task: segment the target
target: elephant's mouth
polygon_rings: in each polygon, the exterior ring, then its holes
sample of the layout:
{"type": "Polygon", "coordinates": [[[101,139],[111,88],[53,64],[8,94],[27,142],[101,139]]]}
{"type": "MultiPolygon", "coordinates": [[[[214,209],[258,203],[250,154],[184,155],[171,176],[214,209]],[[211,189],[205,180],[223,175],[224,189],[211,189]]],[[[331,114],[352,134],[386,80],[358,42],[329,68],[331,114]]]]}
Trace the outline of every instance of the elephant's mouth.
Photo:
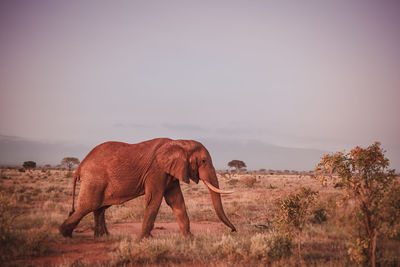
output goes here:
{"type": "Polygon", "coordinates": [[[197,177],[193,178],[190,178],[191,180],[197,184],[199,183],[199,178],[197,177]]]}
{"type": "Polygon", "coordinates": [[[215,187],[208,182],[204,180],[202,180],[206,185],[209,189],[217,193],[222,194],[230,194],[234,192],[235,191],[225,191],[215,187]]]}

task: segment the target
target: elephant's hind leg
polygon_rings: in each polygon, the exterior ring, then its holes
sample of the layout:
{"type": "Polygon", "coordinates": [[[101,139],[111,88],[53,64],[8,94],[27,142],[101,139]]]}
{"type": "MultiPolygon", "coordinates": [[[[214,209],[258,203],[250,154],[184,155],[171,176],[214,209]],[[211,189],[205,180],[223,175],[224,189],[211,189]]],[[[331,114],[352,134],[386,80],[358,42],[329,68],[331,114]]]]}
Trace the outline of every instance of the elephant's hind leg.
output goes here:
{"type": "Polygon", "coordinates": [[[83,181],[81,184],[81,189],[80,189],[76,211],[72,213],[72,215],[68,217],[60,227],[59,230],[62,235],[66,237],[72,237],[72,233],[79,223],[82,218],[89,213],[96,210],[100,209],[102,202],[104,198],[103,194],[105,186],[101,184],[90,183],[90,179],[85,179],[89,181],[85,183],[83,181]]]}
{"type": "Polygon", "coordinates": [[[105,218],[105,211],[109,206],[104,206],[94,211],[94,219],[95,225],[94,232],[94,236],[97,237],[105,235],[109,235],[109,233],[106,227],[105,218]]]}
{"type": "Polygon", "coordinates": [[[85,212],[81,212],[80,210],[77,210],[71,214],[72,215],[68,217],[59,228],[60,233],[65,237],[72,237],[72,233],[73,231],[79,223],[80,221],[85,215],[89,213],[89,211],[85,212]]]}

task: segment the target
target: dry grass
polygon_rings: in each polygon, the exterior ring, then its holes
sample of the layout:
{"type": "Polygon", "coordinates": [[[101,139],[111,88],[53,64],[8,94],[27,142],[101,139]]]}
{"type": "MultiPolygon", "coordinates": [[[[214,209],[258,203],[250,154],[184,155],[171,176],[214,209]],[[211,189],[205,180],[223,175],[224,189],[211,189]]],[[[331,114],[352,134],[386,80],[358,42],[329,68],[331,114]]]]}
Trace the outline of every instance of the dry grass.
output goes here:
{"type": "Polygon", "coordinates": [[[235,234],[224,234],[220,236],[210,235],[197,235],[192,239],[184,238],[180,235],[172,235],[154,239],[148,239],[141,242],[132,241],[131,239],[122,240],[118,248],[111,261],[112,265],[121,265],[129,263],[138,264],[169,264],[173,263],[177,264],[188,263],[206,264],[215,263],[238,263],[245,262],[253,264],[264,264],[278,261],[291,255],[290,248],[292,244],[286,237],[277,235],[276,233],[269,234],[263,233],[257,233],[251,236],[235,234]]]}
{"type": "MultiPolygon", "coordinates": [[[[344,266],[352,264],[347,255],[347,240],[352,227],[348,223],[348,213],[351,208],[338,205],[342,196],[340,190],[332,187],[324,187],[310,176],[287,174],[282,175],[254,174],[231,175],[218,173],[221,188],[229,190],[235,190],[235,194],[222,196],[225,212],[238,229],[238,233],[231,233],[227,230],[222,233],[198,234],[192,239],[183,238],[180,234],[165,234],[140,242],[136,242],[136,236],[126,233],[98,239],[88,237],[86,242],[104,242],[115,245],[115,249],[106,250],[107,259],[96,264],[100,266],[123,266],[128,264],[169,265],[207,265],[224,266],[249,264],[253,266],[308,266],[312,265],[325,266],[344,266]],[[297,243],[277,231],[271,223],[276,210],[274,202],[277,198],[288,195],[303,186],[319,191],[319,198],[303,234],[301,259],[298,259],[296,253],[291,253],[291,245],[297,243]],[[322,208],[327,221],[316,219],[315,214],[320,215],[322,208]]],[[[79,244],[83,239],[65,239],[58,234],[57,228],[67,216],[70,209],[72,180],[64,170],[35,170],[23,173],[12,169],[2,169],[0,177],[0,263],[8,263],[12,265],[29,265],[32,260],[57,253],[52,248],[54,244],[79,244]]],[[[189,216],[192,222],[220,222],[213,209],[207,188],[201,183],[181,184],[189,216]]],[[[144,207],[143,196],[121,205],[109,208],[106,213],[107,221],[109,226],[117,223],[142,222],[144,207]]],[[[395,266],[400,264],[400,237],[389,240],[381,238],[378,244],[378,260],[382,266],[395,266]]],[[[169,207],[163,202],[156,221],[176,222],[169,207]]],[[[53,265],[64,266],[79,266],[87,263],[66,258],[53,265]]],[[[93,229],[93,217],[90,213],[80,223],[80,229],[93,229]]]]}

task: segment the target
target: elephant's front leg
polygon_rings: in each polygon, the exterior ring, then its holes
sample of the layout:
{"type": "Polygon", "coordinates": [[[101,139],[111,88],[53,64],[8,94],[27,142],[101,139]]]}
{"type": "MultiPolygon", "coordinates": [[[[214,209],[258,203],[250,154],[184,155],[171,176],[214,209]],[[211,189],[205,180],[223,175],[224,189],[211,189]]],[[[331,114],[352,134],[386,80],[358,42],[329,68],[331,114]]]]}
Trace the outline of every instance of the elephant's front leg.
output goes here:
{"type": "Polygon", "coordinates": [[[190,223],[189,218],[187,214],[184,200],[180,185],[178,180],[175,180],[167,190],[164,195],[167,204],[171,207],[176,218],[179,226],[184,236],[192,236],[191,232],[190,231],[190,223]]]}
{"type": "Polygon", "coordinates": [[[146,206],[144,213],[144,217],[142,225],[142,232],[140,238],[141,239],[146,238],[152,236],[150,235],[152,228],[153,230],[155,220],[160,206],[162,201],[163,196],[163,192],[162,192],[158,190],[157,191],[153,190],[147,190],[145,194],[145,198],[146,206]]]}

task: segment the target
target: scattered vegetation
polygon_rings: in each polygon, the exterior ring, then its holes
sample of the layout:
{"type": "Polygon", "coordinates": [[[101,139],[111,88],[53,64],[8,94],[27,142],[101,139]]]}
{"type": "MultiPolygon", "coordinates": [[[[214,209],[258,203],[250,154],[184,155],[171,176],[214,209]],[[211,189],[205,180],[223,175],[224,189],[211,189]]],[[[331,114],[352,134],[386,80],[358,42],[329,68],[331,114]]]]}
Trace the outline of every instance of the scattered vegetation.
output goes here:
{"type": "Polygon", "coordinates": [[[208,264],[211,262],[228,262],[262,264],[272,263],[291,256],[291,241],[287,237],[274,233],[255,233],[257,234],[243,236],[230,234],[226,234],[218,236],[212,235],[197,235],[192,239],[188,239],[178,235],[163,236],[158,238],[148,239],[138,242],[131,238],[124,239],[120,243],[117,252],[112,258],[111,264],[118,266],[132,264],[142,264],[146,265],[151,264],[180,264],[184,263],[189,264],[195,262],[202,264],[208,264]]]}
{"type": "Polygon", "coordinates": [[[339,180],[340,188],[346,192],[344,200],[353,203],[353,210],[351,220],[354,226],[352,235],[353,239],[348,245],[349,247],[348,252],[352,260],[359,264],[376,266],[376,256],[377,240],[380,233],[384,229],[392,234],[398,233],[398,225],[395,227],[400,218],[399,209],[399,185],[395,177],[395,171],[389,168],[389,161],[385,156],[379,142],[377,142],[366,148],[356,147],[346,154],[343,152],[338,152],[332,155],[325,155],[321,160],[316,169],[317,176],[322,183],[327,184],[327,178],[334,181],[339,180]]]}
{"type": "MultiPolygon", "coordinates": [[[[358,229],[348,214],[353,211],[356,202],[350,198],[345,203],[341,199],[347,196],[346,184],[337,188],[324,186],[307,173],[298,173],[269,170],[252,173],[220,172],[218,176],[221,188],[234,190],[235,194],[221,196],[225,212],[238,229],[238,233],[230,233],[217,217],[211,203],[208,189],[201,183],[197,184],[181,185],[194,235],[191,239],[159,226],[159,222],[177,223],[170,207],[163,202],[156,221],[154,237],[138,242],[136,237],[140,232],[140,227],[136,230],[117,231],[118,227],[127,227],[133,223],[139,226],[143,218],[145,203],[142,197],[109,208],[106,212],[107,225],[111,235],[107,237],[92,238],[93,217],[92,213],[82,219],[72,239],[67,239],[59,236],[57,228],[67,216],[71,206],[71,180],[64,178],[69,170],[47,167],[43,169],[38,168],[27,172],[19,172],[17,168],[1,168],[1,176],[8,179],[0,179],[0,230],[1,234],[0,255],[0,265],[22,266],[26,265],[63,266],[124,266],[149,265],[153,266],[194,265],[240,266],[247,264],[253,266],[352,266],[348,243],[358,229]],[[81,245],[105,248],[102,257],[89,260],[90,251],[79,251],[81,245]],[[204,232],[195,229],[196,224],[217,225],[204,232]],[[41,262],[47,254],[58,262],[41,262]],[[73,252],[68,252],[64,246],[75,245],[73,252]],[[83,253],[75,258],[71,258],[68,253],[83,253]],[[302,253],[299,261],[298,245],[302,253]]],[[[400,261],[400,232],[398,227],[399,219],[395,220],[400,208],[400,187],[393,187],[382,200],[381,205],[385,207],[383,216],[393,220],[386,220],[378,232],[376,262],[381,266],[397,266],[400,261]]],[[[337,174],[333,174],[337,183],[341,182],[337,174]]],[[[77,186],[78,194],[80,182],[77,186]]]]}

